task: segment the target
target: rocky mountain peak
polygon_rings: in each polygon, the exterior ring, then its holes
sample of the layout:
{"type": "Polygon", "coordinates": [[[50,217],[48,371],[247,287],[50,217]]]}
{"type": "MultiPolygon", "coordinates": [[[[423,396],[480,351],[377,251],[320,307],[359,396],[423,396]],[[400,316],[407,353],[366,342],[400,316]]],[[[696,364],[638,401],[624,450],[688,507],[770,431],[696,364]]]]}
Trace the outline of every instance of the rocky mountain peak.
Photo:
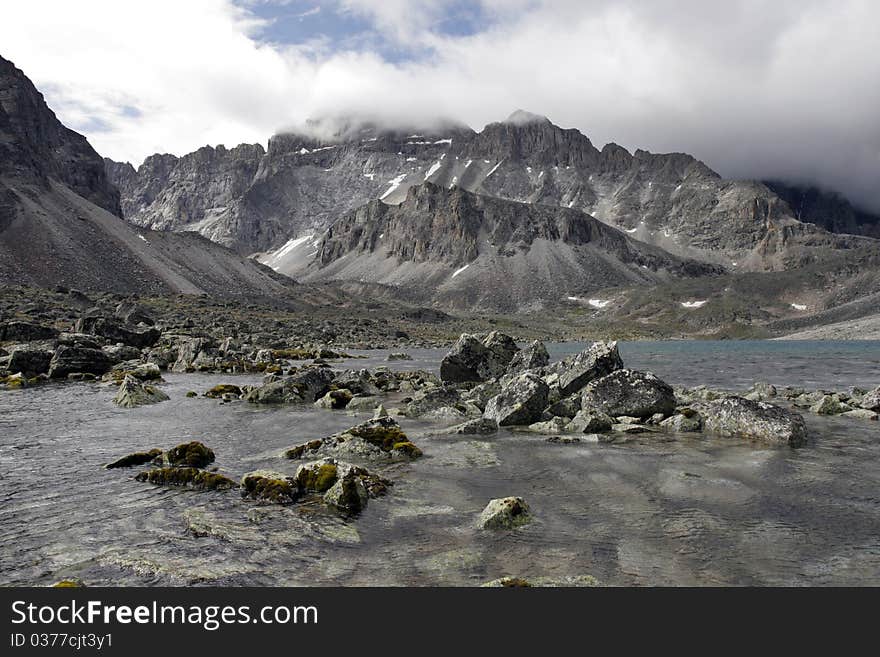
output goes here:
{"type": "Polygon", "coordinates": [[[545,116],[526,111],[527,110],[517,109],[509,115],[504,122],[515,125],[525,125],[533,123],[541,123],[545,122],[550,123],[549,119],[545,116]]]}
{"type": "Polygon", "coordinates": [[[108,180],[103,161],[83,136],[65,127],[48,107],[42,95],[25,75],[9,61],[0,57],[0,175],[29,180],[39,179],[47,186],[50,179],[63,183],[84,198],[118,216],[122,216],[119,192],[108,180]]]}

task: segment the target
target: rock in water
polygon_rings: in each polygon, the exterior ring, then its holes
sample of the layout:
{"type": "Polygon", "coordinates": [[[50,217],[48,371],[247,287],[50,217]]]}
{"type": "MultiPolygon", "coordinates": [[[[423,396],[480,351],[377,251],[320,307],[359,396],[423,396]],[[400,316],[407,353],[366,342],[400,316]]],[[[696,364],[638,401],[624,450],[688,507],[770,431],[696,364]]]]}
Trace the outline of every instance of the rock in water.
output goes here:
{"type": "Polygon", "coordinates": [[[793,446],[802,445],[806,439],[806,426],[801,415],[772,404],[748,400],[741,397],[732,396],[700,404],[699,412],[703,419],[703,428],[705,432],[726,436],[740,436],[773,444],[787,444],[793,446]]]}
{"type": "Polygon", "coordinates": [[[202,443],[198,441],[192,441],[177,446],[168,451],[164,456],[164,461],[173,466],[186,466],[199,468],[207,466],[215,460],[215,455],[213,451],[202,443]]]}
{"type": "Polygon", "coordinates": [[[145,452],[138,452],[127,455],[110,463],[105,466],[106,469],[113,469],[127,467],[131,467],[144,464],[152,461],[161,455],[162,451],[158,447],[145,452]]]}
{"type": "Polygon", "coordinates": [[[580,410],[574,417],[565,427],[565,432],[589,434],[609,431],[614,423],[612,418],[605,413],[593,410],[580,410]]]}
{"type": "Polygon", "coordinates": [[[126,375],[122,382],[116,395],[113,401],[117,405],[124,408],[133,408],[139,406],[148,405],[168,400],[169,396],[154,386],[142,383],[140,380],[130,375],[126,375]]]}
{"type": "Polygon", "coordinates": [[[483,417],[487,419],[495,420],[499,426],[526,425],[536,422],[541,419],[542,412],[547,406],[549,387],[541,378],[531,373],[525,373],[515,378],[504,388],[500,394],[490,399],[486,406],[483,417]]]}
{"type": "Polygon", "coordinates": [[[676,402],[674,393],[671,387],[651,373],[646,373],[624,369],[618,370],[587,385],[582,394],[582,409],[587,410],[597,410],[611,416],[628,416],[643,418],[659,413],[668,416],[674,412],[676,402]]]}
{"type": "Polygon", "coordinates": [[[479,526],[484,529],[512,529],[526,524],[532,520],[529,505],[520,497],[505,497],[491,500],[480,514],[479,521],[479,526]]]}
{"type": "Polygon", "coordinates": [[[359,513],[368,503],[368,492],[363,480],[352,470],[351,470],[339,478],[325,494],[323,500],[330,506],[344,513],[351,514],[359,513]]]}
{"type": "Polygon", "coordinates": [[[503,375],[518,349],[514,340],[507,335],[494,331],[481,340],[476,335],[462,334],[452,349],[441,362],[440,375],[444,382],[479,382],[503,375]]]}
{"type": "Polygon", "coordinates": [[[292,481],[290,477],[281,473],[265,470],[259,470],[245,474],[241,480],[242,497],[246,497],[275,504],[289,504],[295,502],[300,496],[300,491],[296,483],[292,481]]]}
{"type": "Polygon", "coordinates": [[[581,390],[589,383],[623,368],[623,363],[619,353],[616,340],[611,342],[596,342],[587,349],[578,354],[562,361],[555,366],[559,376],[560,397],[566,397],[581,390]]]}
{"type": "Polygon", "coordinates": [[[134,478],[138,481],[144,481],[158,485],[182,486],[210,490],[225,490],[236,488],[239,484],[220,474],[207,472],[193,467],[164,467],[141,472],[134,478]]]}
{"type": "Polygon", "coordinates": [[[876,412],[880,412],[880,385],[878,387],[864,395],[860,404],[861,408],[876,412]]]}
{"type": "Polygon", "coordinates": [[[334,375],[332,371],[326,368],[314,367],[296,373],[279,381],[272,382],[256,388],[247,393],[244,400],[254,403],[280,403],[313,402],[326,393],[334,379],[334,375]]]}
{"type": "Polygon", "coordinates": [[[520,373],[524,371],[545,367],[550,363],[549,355],[545,346],[542,342],[535,340],[525,348],[517,352],[511,360],[506,372],[507,376],[520,373]]]}
{"type": "Polygon", "coordinates": [[[5,368],[11,372],[21,372],[26,378],[30,378],[40,374],[48,373],[53,356],[53,352],[39,349],[17,348],[12,350],[5,368]]]}

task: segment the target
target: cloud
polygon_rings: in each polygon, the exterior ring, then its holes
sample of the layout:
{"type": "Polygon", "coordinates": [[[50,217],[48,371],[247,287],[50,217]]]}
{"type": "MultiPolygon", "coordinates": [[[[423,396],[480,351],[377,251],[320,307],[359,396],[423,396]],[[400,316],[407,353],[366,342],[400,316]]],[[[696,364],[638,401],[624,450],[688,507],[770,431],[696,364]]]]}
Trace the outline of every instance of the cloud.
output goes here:
{"type": "Polygon", "coordinates": [[[102,154],[137,162],[151,152],[188,152],[206,143],[264,142],[272,132],[314,116],[362,113],[391,122],[451,118],[479,128],[519,107],[543,114],[565,127],[578,127],[599,146],[611,140],[632,149],[691,152],[727,177],[775,177],[817,183],[842,191],[861,205],[880,211],[880,57],[880,4],[866,0],[782,0],[773,3],[739,0],[713,3],[695,0],[553,0],[484,0],[479,3],[443,0],[305,2],[250,0],[238,5],[226,0],[61,3],[33,1],[5,7],[0,36],[3,51],[35,81],[64,122],[83,131],[102,154]],[[335,15],[341,25],[367,25],[348,33],[313,33],[284,42],[272,17],[273,10],[297,16],[319,6],[321,26],[335,15]]]}

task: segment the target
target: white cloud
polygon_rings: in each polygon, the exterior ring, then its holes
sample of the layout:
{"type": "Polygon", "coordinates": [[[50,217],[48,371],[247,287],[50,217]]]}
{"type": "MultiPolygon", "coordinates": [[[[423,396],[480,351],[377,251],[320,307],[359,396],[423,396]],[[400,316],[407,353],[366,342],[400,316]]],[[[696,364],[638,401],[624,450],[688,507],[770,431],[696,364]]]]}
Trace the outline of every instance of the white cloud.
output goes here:
{"type": "Polygon", "coordinates": [[[346,40],[356,50],[333,52],[333,44],[317,35],[309,44],[294,46],[260,44],[261,21],[226,0],[62,3],[32,0],[5,8],[0,33],[1,52],[26,71],[66,123],[81,127],[100,153],[137,162],[154,151],[186,152],[206,143],[264,142],[273,131],[316,115],[362,112],[390,119],[449,116],[478,128],[520,107],[545,114],[562,126],[579,128],[599,146],[611,140],[630,148],[692,152],[725,175],[747,177],[779,176],[823,181],[880,210],[880,56],[880,4],[865,0],[783,0],[772,3],[738,0],[714,3],[692,0],[621,1],[599,0],[483,0],[479,20],[486,19],[486,29],[471,36],[449,36],[441,21],[454,20],[463,3],[440,0],[341,0],[331,8],[367,18],[388,45],[432,51],[433,57],[390,63],[369,50],[371,38],[346,40]],[[138,107],[139,117],[121,108],[138,107]]]}

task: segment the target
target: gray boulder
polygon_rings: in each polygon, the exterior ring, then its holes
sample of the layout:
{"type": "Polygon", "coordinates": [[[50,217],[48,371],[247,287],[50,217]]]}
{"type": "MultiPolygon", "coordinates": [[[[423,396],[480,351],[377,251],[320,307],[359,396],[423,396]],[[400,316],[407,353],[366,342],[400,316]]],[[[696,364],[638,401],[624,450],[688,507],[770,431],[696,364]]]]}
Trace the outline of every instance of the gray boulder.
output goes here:
{"type": "Polygon", "coordinates": [[[478,336],[463,333],[451,350],[441,362],[440,371],[441,380],[454,383],[467,382],[480,382],[503,375],[518,350],[513,337],[494,331],[481,340],[478,336]]]}
{"type": "Polygon", "coordinates": [[[505,497],[491,500],[483,510],[480,515],[478,522],[479,528],[492,530],[499,529],[512,529],[524,525],[531,521],[531,512],[529,506],[522,497],[505,497]]]}
{"type": "Polygon", "coordinates": [[[139,406],[148,405],[168,400],[169,396],[154,386],[145,384],[133,376],[127,375],[123,380],[113,401],[117,405],[124,408],[133,408],[139,406]]]}
{"type": "Polygon", "coordinates": [[[678,413],[660,422],[659,426],[664,430],[679,433],[701,432],[702,428],[702,419],[700,415],[690,411],[688,414],[678,413]]]}
{"type": "Polygon", "coordinates": [[[630,416],[642,418],[661,413],[665,416],[672,415],[676,405],[675,395],[671,387],[651,373],[623,369],[614,372],[590,383],[584,388],[582,396],[582,409],[600,411],[612,416],[630,416]]]}
{"type": "Polygon", "coordinates": [[[155,328],[136,329],[127,327],[115,319],[96,316],[87,316],[79,318],[75,325],[75,331],[99,336],[115,343],[120,343],[140,348],[150,347],[156,344],[161,336],[161,332],[155,328]]]}
{"type": "Polygon", "coordinates": [[[69,345],[61,345],[55,352],[50,362],[49,371],[49,378],[64,378],[73,373],[87,373],[96,375],[102,375],[111,369],[116,361],[99,349],[69,345]]]}
{"type": "Polygon", "coordinates": [[[315,367],[302,370],[291,376],[255,388],[247,393],[244,400],[254,403],[278,403],[313,402],[326,393],[334,379],[333,371],[325,368],[315,367]]]}
{"type": "Polygon", "coordinates": [[[515,378],[504,388],[500,394],[490,399],[486,406],[483,417],[489,419],[495,420],[499,426],[526,425],[539,421],[546,406],[549,392],[549,387],[541,378],[531,373],[525,373],[515,378]]]}
{"type": "Polygon", "coordinates": [[[515,353],[508,366],[506,373],[508,375],[517,374],[526,371],[545,367],[550,363],[549,355],[545,346],[542,342],[536,340],[523,349],[515,353]]]}
{"type": "Polygon", "coordinates": [[[58,336],[59,332],[55,328],[41,325],[30,322],[18,320],[12,320],[0,325],[0,342],[8,341],[11,342],[28,342],[40,340],[49,340],[58,336]]]}
{"type": "Polygon", "coordinates": [[[421,417],[445,407],[455,407],[461,405],[461,397],[459,392],[450,386],[444,385],[442,386],[432,386],[416,393],[413,397],[412,401],[406,406],[406,416],[414,418],[421,417]]]}
{"type": "Polygon", "coordinates": [[[594,410],[582,410],[577,412],[573,419],[566,425],[565,432],[589,434],[604,432],[610,430],[614,423],[612,418],[603,412],[594,410]]]}
{"type": "Polygon", "coordinates": [[[48,373],[54,352],[40,349],[19,348],[11,350],[6,367],[10,372],[22,372],[26,378],[30,378],[40,374],[48,373]]]}
{"type": "Polygon", "coordinates": [[[880,412],[880,385],[878,387],[867,393],[862,398],[860,404],[861,408],[876,412],[880,412]]]}
{"type": "Polygon", "coordinates": [[[477,418],[463,423],[449,429],[459,435],[482,435],[493,434],[498,431],[498,424],[494,419],[484,418],[477,418]]]}
{"type": "Polygon", "coordinates": [[[773,444],[787,444],[793,446],[802,445],[806,439],[806,426],[801,415],[766,402],[748,400],[741,397],[731,396],[699,405],[698,410],[703,419],[703,431],[723,436],[739,436],[773,444]]]}
{"type": "Polygon", "coordinates": [[[559,377],[558,382],[561,397],[566,397],[581,390],[589,383],[623,368],[623,363],[619,353],[616,340],[611,342],[596,342],[584,351],[557,364],[555,369],[559,377]]]}

